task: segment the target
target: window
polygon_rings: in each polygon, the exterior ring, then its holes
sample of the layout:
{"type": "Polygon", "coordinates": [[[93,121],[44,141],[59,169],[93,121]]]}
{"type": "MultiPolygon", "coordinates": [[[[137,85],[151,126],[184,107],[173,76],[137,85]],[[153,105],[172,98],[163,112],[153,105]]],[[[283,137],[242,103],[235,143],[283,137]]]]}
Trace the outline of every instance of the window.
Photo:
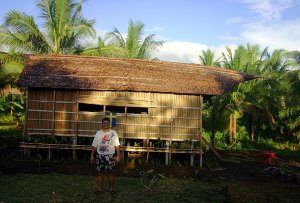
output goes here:
{"type": "Polygon", "coordinates": [[[105,112],[106,111],[118,113],[125,113],[125,107],[119,106],[106,106],[105,112]]]}
{"type": "Polygon", "coordinates": [[[138,107],[127,107],[127,113],[134,114],[148,114],[148,108],[138,107]]]}
{"type": "Polygon", "coordinates": [[[90,104],[80,103],[79,104],[79,111],[95,112],[103,112],[103,105],[90,104]]]}

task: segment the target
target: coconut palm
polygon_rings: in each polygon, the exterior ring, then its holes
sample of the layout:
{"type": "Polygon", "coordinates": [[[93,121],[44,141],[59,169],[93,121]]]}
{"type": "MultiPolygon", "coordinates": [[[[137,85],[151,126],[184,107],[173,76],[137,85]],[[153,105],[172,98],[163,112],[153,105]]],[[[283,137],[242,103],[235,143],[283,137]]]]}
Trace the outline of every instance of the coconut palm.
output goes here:
{"type": "Polygon", "coordinates": [[[282,106],[279,112],[279,119],[284,122],[280,122],[284,125],[284,129],[288,132],[287,133],[300,140],[300,70],[295,70],[297,71],[292,71],[287,73],[286,76],[286,80],[289,81],[290,88],[288,92],[286,94],[284,98],[284,101],[282,101],[282,106]]]}
{"type": "Polygon", "coordinates": [[[39,28],[33,17],[25,13],[14,10],[7,13],[3,26],[0,27],[0,44],[14,49],[18,52],[27,53],[44,53],[67,54],[75,53],[82,48],[83,40],[87,38],[95,35],[95,31],[93,28],[94,20],[86,20],[82,15],[82,1],[78,2],[74,0],[42,0],[37,5],[41,12],[42,28],[39,28]]]}
{"type": "Polygon", "coordinates": [[[126,51],[126,58],[151,59],[152,59],[153,54],[158,51],[158,48],[162,45],[163,41],[156,41],[154,40],[155,34],[151,34],[143,38],[144,26],[144,24],[140,22],[135,23],[131,20],[130,19],[128,26],[128,30],[126,39],[124,39],[122,35],[118,29],[116,28],[111,32],[107,34],[107,39],[111,41],[111,42],[119,47],[120,47],[126,51]]]}
{"type": "MultiPolygon", "coordinates": [[[[213,147],[215,144],[215,135],[217,130],[221,128],[222,118],[224,111],[224,105],[223,107],[224,101],[223,97],[219,96],[215,96],[215,97],[210,98],[204,106],[204,110],[203,114],[204,120],[204,124],[205,128],[210,130],[211,134],[210,135],[210,140],[213,147]]],[[[214,52],[209,49],[206,50],[202,50],[201,54],[199,56],[200,62],[202,65],[209,66],[220,66],[220,58],[216,59],[214,52]]]]}
{"type": "Polygon", "coordinates": [[[271,54],[269,54],[264,63],[265,68],[268,75],[268,80],[264,80],[264,86],[270,88],[265,88],[265,92],[269,92],[265,98],[270,99],[272,102],[264,102],[268,105],[264,108],[268,108],[270,112],[274,115],[274,127],[276,127],[278,133],[282,135],[289,134],[299,134],[300,123],[299,120],[299,111],[300,107],[299,100],[300,96],[299,79],[299,71],[290,71],[290,69],[294,69],[299,65],[294,62],[298,59],[292,60],[286,57],[288,53],[283,50],[276,50],[271,54]]]}
{"type": "MultiPolygon", "coordinates": [[[[253,81],[249,81],[238,85],[237,88],[232,91],[227,93],[228,97],[230,97],[229,102],[226,107],[229,120],[229,129],[230,139],[234,143],[236,140],[236,127],[237,119],[243,117],[245,114],[248,118],[248,128],[250,139],[254,140],[253,120],[255,116],[262,115],[263,109],[258,103],[258,98],[263,96],[254,91],[259,85],[260,81],[255,80],[253,81]]],[[[244,72],[261,75],[262,65],[263,58],[266,53],[267,49],[265,49],[261,52],[258,45],[253,45],[247,44],[246,48],[245,46],[239,46],[233,53],[230,48],[226,47],[227,53],[222,53],[224,61],[222,62],[224,67],[226,68],[244,72]]]]}
{"type": "Polygon", "coordinates": [[[98,37],[98,39],[97,46],[91,45],[87,45],[87,47],[86,48],[82,50],[81,55],[92,56],[108,57],[123,58],[127,56],[127,51],[122,48],[110,42],[107,42],[107,39],[104,39],[100,37],[98,37]]]}
{"type": "Polygon", "coordinates": [[[214,51],[212,51],[209,49],[205,50],[207,51],[202,50],[201,55],[199,55],[200,61],[201,64],[207,66],[220,66],[220,61],[221,57],[220,57],[216,59],[214,58],[216,57],[214,51]]]}

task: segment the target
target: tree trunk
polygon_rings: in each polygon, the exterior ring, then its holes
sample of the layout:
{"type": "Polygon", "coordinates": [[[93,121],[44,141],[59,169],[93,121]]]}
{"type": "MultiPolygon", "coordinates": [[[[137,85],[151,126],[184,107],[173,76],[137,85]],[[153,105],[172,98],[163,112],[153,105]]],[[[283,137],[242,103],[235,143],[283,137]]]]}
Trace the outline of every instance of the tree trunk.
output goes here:
{"type": "Polygon", "coordinates": [[[229,127],[230,140],[230,144],[235,144],[236,142],[236,118],[235,114],[231,114],[230,116],[229,127]]]}
{"type": "Polygon", "coordinates": [[[252,142],[254,141],[254,131],[253,120],[253,116],[250,114],[248,114],[248,129],[249,137],[252,142]]]}
{"type": "Polygon", "coordinates": [[[212,110],[211,125],[211,136],[210,134],[211,145],[214,146],[215,144],[215,137],[216,129],[215,131],[216,119],[215,108],[214,105],[212,110]]]}
{"type": "Polygon", "coordinates": [[[13,116],[13,97],[12,92],[12,88],[9,84],[10,92],[10,115],[13,116]]]}

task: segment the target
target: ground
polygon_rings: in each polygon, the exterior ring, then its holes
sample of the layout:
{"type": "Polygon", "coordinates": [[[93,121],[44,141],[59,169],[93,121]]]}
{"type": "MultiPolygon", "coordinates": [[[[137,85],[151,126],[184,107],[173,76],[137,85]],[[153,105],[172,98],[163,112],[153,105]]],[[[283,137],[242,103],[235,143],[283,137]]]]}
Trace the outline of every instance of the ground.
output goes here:
{"type": "MultiPolygon", "coordinates": [[[[148,171],[153,170],[152,174],[159,174],[168,178],[174,178],[185,179],[195,181],[202,181],[214,184],[221,184],[225,185],[227,199],[233,202],[300,202],[300,163],[295,161],[291,161],[275,158],[271,164],[263,164],[256,153],[240,153],[226,152],[221,155],[230,160],[229,162],[215,161],[215,163],[203,169],[196,167],[173,165],[167,166],[163,165],[141,164],[137,161],[132,160],[123,164],[119,165],[117,172],[117,176],[128,177],[140,177],[140,175],[148,171]]],[[[94,167],[87,161],[50,161],[4,161],[0,161],[1,174],[32,173],[53,173],[67,174],[90,175],[94,175],[94,167]]]]}

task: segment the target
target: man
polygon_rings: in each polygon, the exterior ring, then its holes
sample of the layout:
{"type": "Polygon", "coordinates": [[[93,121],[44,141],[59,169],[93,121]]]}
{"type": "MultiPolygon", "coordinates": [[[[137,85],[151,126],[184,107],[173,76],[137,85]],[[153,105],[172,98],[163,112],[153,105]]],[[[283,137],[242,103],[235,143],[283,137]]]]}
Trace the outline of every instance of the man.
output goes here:
{"type": "Polygon", "coordinates": [[[102,188],[104,176],[108,174],[109,178],[109,190],[112,195],[116,194],[114,190],[114,183],[115,177],[114,173],[116,165],[120,160],[120,145],[118,135],[116,131],[110,129],[110,122],[109,118],[102,118],[102,130],[98,131],[95,136],[92,144],[93,148],[91,152],[91,156],[90,159],[91,163],[96,163],[97,181],[97,189],[96,194],[102,194],[102,188]],[[96,157],[95,155],[96,152],[96,157]]]}

